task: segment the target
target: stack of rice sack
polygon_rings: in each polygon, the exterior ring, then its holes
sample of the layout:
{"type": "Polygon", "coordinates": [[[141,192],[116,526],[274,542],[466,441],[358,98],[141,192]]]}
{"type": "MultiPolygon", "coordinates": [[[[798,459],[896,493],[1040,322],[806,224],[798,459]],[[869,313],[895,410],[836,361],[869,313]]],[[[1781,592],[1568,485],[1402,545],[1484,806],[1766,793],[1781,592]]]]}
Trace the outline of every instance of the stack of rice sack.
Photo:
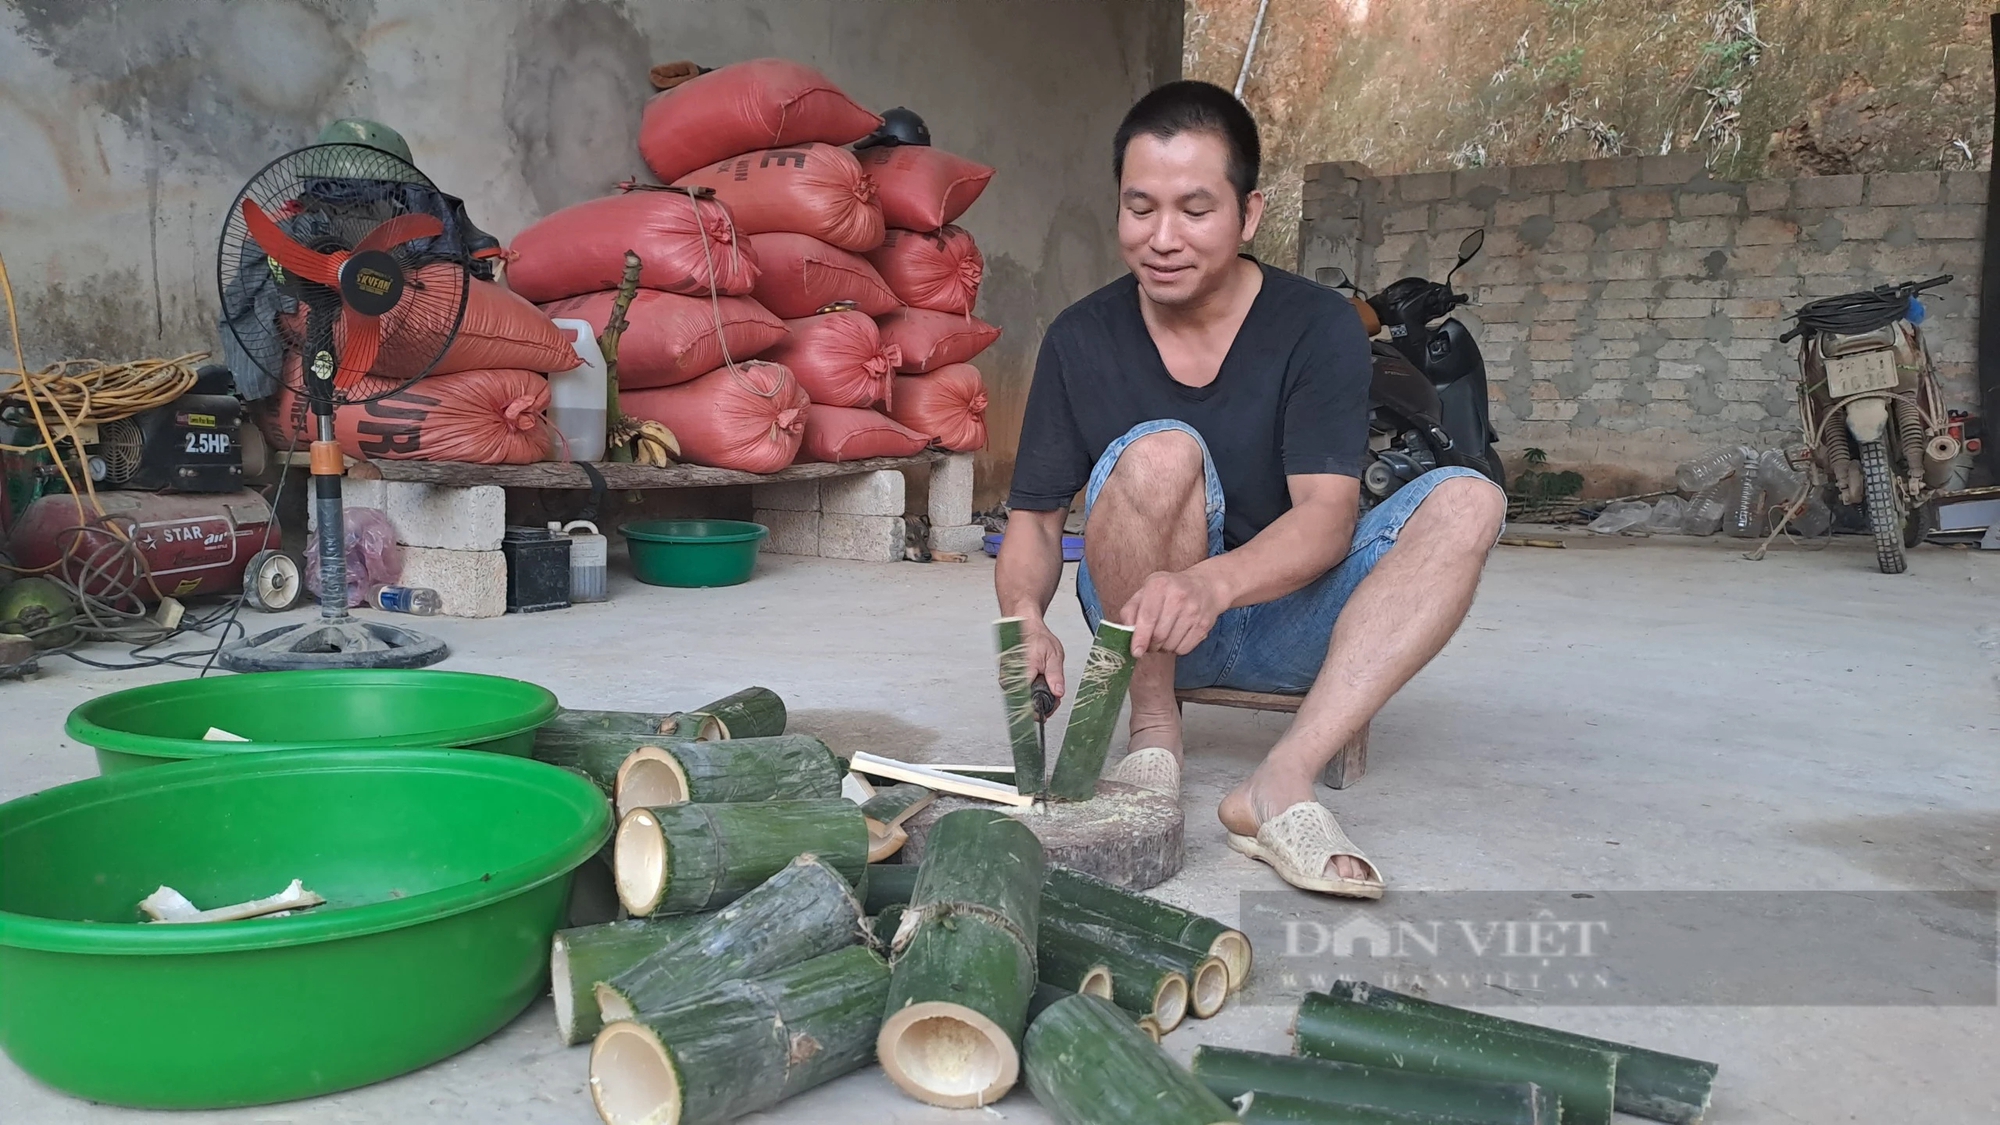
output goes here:
{"type": "MultiPolygon", "coordinates": [[[[495,282],[470,277],[465,309],[456,338],[428,375],[396,391],[404,380],[386,369],[387,357],[348,394],[357,399],[393,392],[371,401],[336,408],[336,434],[345,455],[362,459],[457,461],[490,464],[528,464],[548,457],[553,433],[545,418],[551,400],[546,373],[571,370],[581,363],[568,336],[527,300],[495,282]]],[[[265,434],[282,449],[311,442],[317,429],[304,398],[291,388],[303,385],[299,348],[288,350],[283,385],[260,417],[265,434]]],[[[296,341],[305,337],[303,310],[290,316],[281,329],[296,341]]],[[[441,284],[455,284],[456,265],[421,266],[417,272],[442,271],[441,284]]],[[[398,328],[394,309],[384,319],[385,357],[398,328]]]]}

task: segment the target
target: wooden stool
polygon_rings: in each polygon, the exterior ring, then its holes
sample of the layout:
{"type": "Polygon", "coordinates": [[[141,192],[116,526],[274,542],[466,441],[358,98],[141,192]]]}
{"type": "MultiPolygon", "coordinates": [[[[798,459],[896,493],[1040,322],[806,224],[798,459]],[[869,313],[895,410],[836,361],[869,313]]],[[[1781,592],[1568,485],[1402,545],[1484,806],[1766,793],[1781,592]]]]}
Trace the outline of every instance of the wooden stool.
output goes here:
{"type": "MultiPolygon", "coordinates": [[[[1251,710],[1296,713],[1304,696],[1245,691],[1223,688],[1197,688],[1176,691],[1176,699],[1180,704],[1194,703],[1251,710]]],[[[1322,771],[1321,783],[1336,789],[1344,789],[1359,781],[1366,772],[1369,736],[1369,728],[1365,726],[1358,735],[1334,755],[1322,771]]]]}

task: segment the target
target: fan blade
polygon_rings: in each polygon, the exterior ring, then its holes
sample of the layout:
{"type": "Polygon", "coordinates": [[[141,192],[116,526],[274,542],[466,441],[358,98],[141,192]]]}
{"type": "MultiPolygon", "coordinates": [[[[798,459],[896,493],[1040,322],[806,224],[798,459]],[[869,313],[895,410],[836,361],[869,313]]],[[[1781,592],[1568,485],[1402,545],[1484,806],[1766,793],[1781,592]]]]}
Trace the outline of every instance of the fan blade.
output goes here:
{"type": "Polygon", "coordinates": [[[242,205],[242,211],[250,236],[262,250],[285,270],[302,278],[329,287],[337,287],[339,269],[348,256],[345,252],[323,254],[310,250],[295,241],[253,201],[246,199],[242,205]]]}
{"type": "Polygon", "coordinates": [[[380,323],[378,317],[362,314],[349,307],[342,312],[342,339],[334,385],[337,390],[349,390],[368,374],[377,359],[380,342],[380,323]]]}
{"type": "Polygon", "coordinates": [[[392,247],[421,238],[436,237],[443,233],[443,225],[436,217],[427,214],[409,213],[391,218],[368,233],[355,247],[356,251],[371,250],[386,251],[392,247]]]}

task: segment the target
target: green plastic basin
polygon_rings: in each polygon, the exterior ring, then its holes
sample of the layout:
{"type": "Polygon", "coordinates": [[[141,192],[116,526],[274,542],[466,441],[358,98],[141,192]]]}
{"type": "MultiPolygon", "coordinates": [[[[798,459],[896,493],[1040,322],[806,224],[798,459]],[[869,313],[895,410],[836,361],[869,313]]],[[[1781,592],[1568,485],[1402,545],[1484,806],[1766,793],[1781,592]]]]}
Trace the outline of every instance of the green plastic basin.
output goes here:
{"type": "Polygon", "coordinates": [[[74,783],[0,805],[0,1049],[42,1083],[94,1101],[149,1108],[209,1108],[251,1105],[318,1095],[386,1079],[452,1055],[501,1028],[544,990],[550,939],[562,916],[572,870],[596,852],[611,831],[607,803],[587,779],[531,760],[456,750],[386,749],[294,752],[183,762],[74,783]],[[206,908],[274,894],[298,877],[329,904],[288,918],[193,924],[141,923],[136,903],[164,883],[206,908]]]}
{"type": "Polygon", "coordinates": [[[650,585],[677,587],[717,587],[743,583],[752,576],[760,542],[770,533],[760,524],[741,521],[705,519],[648,520],[625,525],[620,532],[626,537],[634,576],[650,585]]]}
{"type": "Polygon", "coordinates": [[[235,756],[250,752],[312,748],[460,747],[525,757],[532,752],[534,731],[558,711],[557,697],[541,686],[497,676],[420,669],[416,670],[311,670],[229,675],[156,684],[119,691],[80,705],[70,713],[64,730],[72,739],[95,748],[100,772],[107,774],[173,760],[235,756]],[[241,736],[247,742],[203,741],[211,726],[241,736]]]}

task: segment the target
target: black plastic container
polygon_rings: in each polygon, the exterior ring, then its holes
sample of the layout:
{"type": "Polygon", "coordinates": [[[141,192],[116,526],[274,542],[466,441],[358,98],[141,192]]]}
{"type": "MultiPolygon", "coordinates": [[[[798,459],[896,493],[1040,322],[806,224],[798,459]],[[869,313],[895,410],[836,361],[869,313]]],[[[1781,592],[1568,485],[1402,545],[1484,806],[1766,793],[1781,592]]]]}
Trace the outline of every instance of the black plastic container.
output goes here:
{"type": "Polygon", "coordinates": [[[565,536],[552,534],[547,528],[510,526],[504,532],[501,547],[507,566],[506,612],[532,613],[569,607],[570,603],[570,540],[565,536]]]}

